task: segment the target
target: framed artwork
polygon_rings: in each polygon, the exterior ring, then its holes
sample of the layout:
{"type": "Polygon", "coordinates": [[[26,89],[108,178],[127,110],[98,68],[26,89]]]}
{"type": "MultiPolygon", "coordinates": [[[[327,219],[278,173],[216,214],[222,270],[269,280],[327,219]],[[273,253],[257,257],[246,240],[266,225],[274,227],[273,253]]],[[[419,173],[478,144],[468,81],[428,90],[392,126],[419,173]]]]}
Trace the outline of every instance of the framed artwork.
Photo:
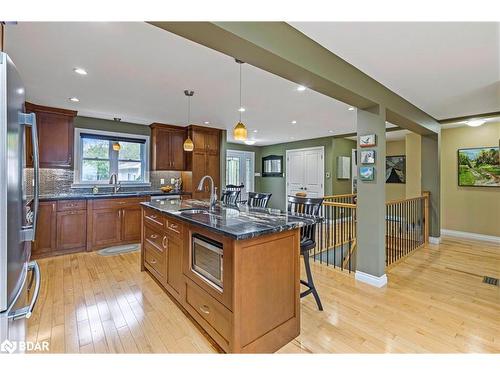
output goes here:
{"type": "Polygon", "coordinates": [[[360,153],[360,160],[361,164],[375,164],[375,150],[362,150],[360,153]]]}
{"type": "Polygon", "coordinates": [[[386,183],[395,183],[406,184],[406,155],[399,155],[397,156],[386,156],[386,183]]]}
{"type": "Polygon", "coordinates": [[[368,135],[363,135],[359,137],[359,146],[362,148],[368,147],[372,147],[376,146],[376,136],[375,134],[372,134],[368,135]]]}
{"type": "Polygon", "coordinates": [[[500,187],[500,170],[499,147],[479,147],[477,148],[473,148],[459,149],[457,157],[458,159],[458,185],[461,186],[484,187],[500,187]]]}
{"type": "Polygon", "coordinates": [[[270,155],[262,158],[262,177],[283,177],[283,155],[270,155]]]}
{"type": "Polygon", "coordinates": [[[363,166],[359,168],[359,176],[362,181],[373,181],[374,179],[374,167],[369,167],[363,166]]]}

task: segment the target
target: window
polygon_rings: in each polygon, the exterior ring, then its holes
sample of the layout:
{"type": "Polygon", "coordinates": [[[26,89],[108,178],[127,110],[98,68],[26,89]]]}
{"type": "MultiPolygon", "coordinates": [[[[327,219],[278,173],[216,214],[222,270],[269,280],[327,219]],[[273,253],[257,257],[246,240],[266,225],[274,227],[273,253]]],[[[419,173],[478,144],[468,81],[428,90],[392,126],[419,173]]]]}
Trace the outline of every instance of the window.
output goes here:
{"type": "Polygon", "coordinates": [[[125,184],[149,184],[148,167],[149,137],[145,136],[133,136],[108,132],[94,131],[82,129],[76,129],[75,134],[76,143],[75,152],[75,185],[104,184],[108,184],[111,176],[116,173],[118,182],[125,184]],[[117,144],[119,144],[119,150],[115,149],[117,144]]]}

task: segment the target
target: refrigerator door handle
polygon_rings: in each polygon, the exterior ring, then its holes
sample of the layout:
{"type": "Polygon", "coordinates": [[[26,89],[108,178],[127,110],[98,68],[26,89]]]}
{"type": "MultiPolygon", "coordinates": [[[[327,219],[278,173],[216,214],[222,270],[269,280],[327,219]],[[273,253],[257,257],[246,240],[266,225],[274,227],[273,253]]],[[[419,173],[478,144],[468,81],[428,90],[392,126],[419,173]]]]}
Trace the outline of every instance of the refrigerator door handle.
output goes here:
{"type": "Polygon", "coordinates": [[[41,285],[41,275],[39,266],[36,261],[31,261],[28,265],[28,271],[33,271],[33,277],[35,281],[35,289],[34,289],[31,301],[29,305],[9,313],[9,318],[14,320],[23,319],[29,319],[31,316],[38,299],[41,285]]]}
{"type": "Polygon", "coordinates": [[[32,225],[23,226],[22,235],[22,239],[25,241],[34,241],[35,239],[37,222],[39,210],[39,191],[40,187],[39,166],[39,158],[38,137],[37,132],[36,117],[35,113],[21,113],[19,116],[19,123],[25,126],[31,127],[31,131],[33,154],[33,168],[34,182],[33,214],[32,225]]]}

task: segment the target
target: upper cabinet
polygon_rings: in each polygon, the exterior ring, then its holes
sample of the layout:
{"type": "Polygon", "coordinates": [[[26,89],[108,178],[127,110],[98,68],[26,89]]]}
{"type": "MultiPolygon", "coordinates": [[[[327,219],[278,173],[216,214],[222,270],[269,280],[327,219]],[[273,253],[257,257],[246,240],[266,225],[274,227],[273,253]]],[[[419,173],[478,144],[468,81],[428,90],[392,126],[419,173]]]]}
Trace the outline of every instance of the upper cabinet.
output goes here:
{"type": "MultiPolygon", "coordinates": [[[[34,112],[36,116],[38,137],[39,155],[40,168],[73,168],[74,120],[78,112],[69,110],[42,106],[26,102],[26,112],[34,112]]],[[[28,127],[26,134],[26,167],[33,167],[33,158],[31,138],[31,132],[28,127]]]]}
{"type": "Polygon", "coordinates": [[[188,132],[192,138],[194,145],[194,151],[209,152],[215,154],[219,154],[220,144],[220,130],[212,128],[208,128],[194,125],[190,125],[188,128],[188,132]]]}
{"type": "Polygon", "coordinates": [[[186,158],[183,148],[183,144],[187,135],[186,128],[163,124],[155,123],[150,125],[151,131],[151,170],[176,170],[181,171],[185,169],[186,158]]]}
{"type": "Polygon", "coordinates": [[[194,145],[194,151],[188,154],[187,170],[192,172],[185,187],[192,192],[193,199],[204,199],[209,198],[210,194],[209,185],[207,181],[202,191],[197,191],[196,187],[201,179],[205,175],[210,175],[214,180],[216,187],[220,189],[220,146],[221,132],[219,129],[209,128],[193,125],[188,126],[188,133],[193,141],[194,145]]]}

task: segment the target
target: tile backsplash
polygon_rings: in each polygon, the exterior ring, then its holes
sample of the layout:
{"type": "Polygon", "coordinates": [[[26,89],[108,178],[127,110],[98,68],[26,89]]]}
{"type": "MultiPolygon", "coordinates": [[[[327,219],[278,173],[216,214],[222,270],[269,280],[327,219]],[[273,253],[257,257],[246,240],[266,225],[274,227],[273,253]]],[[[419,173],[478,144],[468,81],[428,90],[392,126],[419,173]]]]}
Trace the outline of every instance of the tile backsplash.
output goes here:
{"type": "MultiPolygon", "coordinates": [[[[58,194],[85,193],[89,193],[93,190],[91,188],[77,189],[72,188],[74,174],[73,170],[63,169],[48,169],[44,168],[40,170],[40,195],[58,194]]],[[[127,191],[138,191],[155,190],[161,188],[160,180],[165,178],[165,184],[170,184],[170,178],[179,178],[182,173],[175,171],[152,171],[150,174],[150,187],[122,187],[122,190],[127,191]]],[[[33,168],[27,168],[23,179],[25,191],[27,195],[32,195],[33,191],[33,168]]],[[[100,190],[112,189],[100,185],[100,190]]]]}

